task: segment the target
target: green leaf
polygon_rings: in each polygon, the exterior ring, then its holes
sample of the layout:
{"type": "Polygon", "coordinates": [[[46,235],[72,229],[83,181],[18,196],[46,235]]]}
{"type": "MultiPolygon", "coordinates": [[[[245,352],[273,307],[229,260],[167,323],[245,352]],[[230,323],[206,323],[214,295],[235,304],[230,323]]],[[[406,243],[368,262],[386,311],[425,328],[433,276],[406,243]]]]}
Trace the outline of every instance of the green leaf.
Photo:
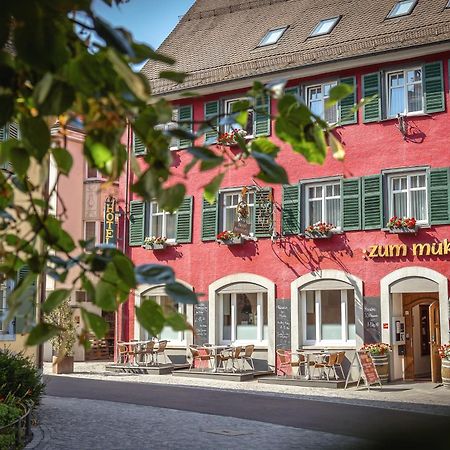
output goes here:
{"type": "Polygon", "coordinates": [[[186,77],[187,77],[187,73],[182,72],[168,71],[161,71],[159,75],[159,78],[167,79],[173,81],[177,83],[183,83],[186,77]]]}
{"type": "Polygon", "coordinates": [[[142,303],[140,307],[135,307],[135,313],[137,318],[139,322],[150,334],[150,336],[158,336],[163,328],[165,323],[163,312],[161,306],[154,301],[150,299],[145,299],[142,303]]]}
{"type": "Polygon", "coordinates": [[[21,177],[25,176],[28,170],[30,163],[30,158],[28,153],[25,148],[16,147],[10,150],[10,160],[13,166],[15,173],[21,177]]]}
{"type": "Polygon", "coordinates": [[[83,308],[81,308],[81,314],[84,322],[88,328],[92,330],[98,339],[103,339],[108,331],[109,327],[108,323],[102,317],[90,312],[83,308]]]}
{"type": "Polygon", "coordinates": [[[66,289],[59,289],[51,292],[45,301],[42,306],[42,310],[46,315],[52,311],[56,308],[69,296],[71,291],[66,289]]]}
{"type": "Polygon", "coordinates": [[[73,163],[73,158],[69,151],[63,148],[53,148],[52,151],[53,156],[60,172],[64,174],[64,175],[68,175],[72,167],[73,163]]]}
{"type": "Polygon", "coordinates": [[[131,288],[136,288],[136,279],[134,271],[134,267],[132,263],[129,258],[124,255],[115,255],[112,260],[118,275],[125,284],[131,288]]]}
{"type": "Polygon", "coordinates": [[[41,162],[50,147],[50,132],[48,126],[42,118],[36,117],[31,118],[25,117],[20,123],[20,128],[23,140],[32,151],[37,160],[41,162]]]}
{"type": "Polygon", "coordinates": [[[45,323],[40,323],[34,327],[31,331],[27,339],[26,344],[28,346],[32,346],[39,345],[47,341],[53,337],[59,334],[61,330],[57,327],[51,324],[45,323]]]}
{"type": "Polygon", "coordinates": [[[252,151],[256,151],[257,152],[267,154],[276,157],[276,156],[280,150],[280,148],[273,143],[273,142],[268,139],[263,137],[258,137],[260,138],[254,139],[251,143],[251,147],[252,151]]]}
{"type": "Polygon", "coordinates": [[[198,302],[197,295],[191,290],[182,284],[178,282],[173,282],[175,283],[166,284],[165,289],[166,294],[176,303],[189,304],[197,304],[198,302]]]}
{"type": "Polygon", "coordinates": [[[196,158],[202,161],[213,162],[218,162],[221,164],[223,161],[223,157],[219,155],[218,155],[208,148],[204,147],[192,147],[187,149],[187,152],[194,156],[196,158]]]}
{"type": "Polygon", "coordinates": [[[260,172],[257,177],[268,183],[289,184],[287,173],[283,167],[279,165],[271,155],[263,153],[253,151],[251,154],[256,161],[260,169],[260,172]]]}
{"type": "Polygon", "coordinates": [[[332,88],[331,89],[329,93],[329,97],[325,103],[325,108],[329,108],[352,93],[353,91],[353,87],[348,84],[344,83],[340,83],[332,88]]]}
{"type": "Polygon", "coordinates": [[[216,201],[216,195],[218,191],[223,180],[225,174],[224,173],[220,173],[212,179],[208,184],[204,186],[204,197],[208,202],[212,204],[216,201]]]}
{"type": "Polygon", "coordinates": [[[156,264],[144,264],[135,267],[135,273],[138,284],[142,284],[159,285],[169,283],[173,283],[175,280],[175,275],[173,269],[167,266],[160,265],[156,264]]]}
{"type": "Polygon", "coordinates": [[[116,311],[116,302],[117,290],[116,286],[102,278],[97,284],[95,288],[95,304],[105,311],[116,311]]]}
{"type": "Polygon", "coordinates": [[[176,312],[166,316],[166,323],[175,331],[183,331],[189,329],[189,327],[184,316],[181,314],[176,312]]]}
{"type": "Polygon", "coordinates": [[[166,211],[171,212],[175,212],[181,204],[184,198],[186,191],[186,189],[184,185],[180,183],[174,185],[164,189],[158,201],[159,206],[166,211]]]}
{"type": "Polygon", "coordinates": [[[94,16],[93,19],[94,26],[99,36],[103,38],[107,44],[114,48],[121,53],[131,57],[135,57],[135,53],[126,36],[124,32],[118,28],[114,28],[100,17],[94,16]]]}

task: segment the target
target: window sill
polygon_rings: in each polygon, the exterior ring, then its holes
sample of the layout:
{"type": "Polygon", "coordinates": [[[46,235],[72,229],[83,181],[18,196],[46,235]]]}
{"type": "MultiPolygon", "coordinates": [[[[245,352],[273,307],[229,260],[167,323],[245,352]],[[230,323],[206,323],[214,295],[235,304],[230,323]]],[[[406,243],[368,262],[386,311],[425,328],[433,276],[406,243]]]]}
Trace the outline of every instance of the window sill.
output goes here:
{"type": "Polygon", "coordinates": [[[239,245],[245,244],[247,241],[251,241],[256,242],[258,239],[256,237],[250,236],[243,236],[241,235],[240,237],[236,237],[231,239],[221,240],[223,239],[216,239],[216,242],[220,245],[224,245],[228,246],[239,245]]]}
{"type": "Polygon", "coordinates": [[[166,249],[166,248],[175,246],[178,244],[175,242],[165,242],[167,243],[159,244],[144,244],[140,246],[146,250],[159,251],[166,249]]]}
{"type": "Polygon", "coordinates": [[[0,334],[0,341],[15,341],[16,339],[16,335],[14,334],[0,334]]]}

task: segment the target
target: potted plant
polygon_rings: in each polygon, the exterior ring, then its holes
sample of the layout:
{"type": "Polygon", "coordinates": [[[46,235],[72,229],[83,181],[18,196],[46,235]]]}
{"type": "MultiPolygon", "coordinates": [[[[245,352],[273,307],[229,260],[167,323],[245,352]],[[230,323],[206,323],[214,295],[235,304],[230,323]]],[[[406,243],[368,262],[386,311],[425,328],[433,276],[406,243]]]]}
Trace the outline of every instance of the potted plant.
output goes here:
{"type": "Polygon", "coordinates": [[[245,130],[241,129],[233,129],[232,131],[223,133],[219,135],[218,141],[217,141],[219,145],[228,146],[233,146],[238,144],[237,137],[244,138],[247,136],[247,132],[245,130]]]}
{"type": "Polygon", "coordinates": [[[61,330],[59,334],[50,339],[55,356],[53,356],[53,373],[60,374],[73,373],[74,365],[73,348],[77,338],[76,325],[73,316],[73,310],[70,305],[68,299],[44,317],[47,322],[57,327],[61,330]]]}
{"type": "Polygon", "coordinates": [[[387,383],[389,379],[389,353],[391,350],[390,344],[380,343],[375,343],[373,344],[365,344],[361,349],[370,355],[373,361],[374,365],[376,369],[381,382],[383,384],[387,383]]]}
{"type": "Polygon", "coordinates": [[[390,233],[396,234],[409,233],[416,233],[418,228],[415,217],[409,218],[401,218],[396,216],[392,216],[386,225],[390,233]]]}
{"type": "Polygon", "coordinates": [[[308,239],[327,239],[332,237],[335,226],[331,224],[322,222],[318,222],[314,224],[309,226],[305,230],[304,236],[308,239]]]}
{"type": "Polygon", "coordinates": [[[144,248],[148,250],[161,250],[166,248],[167,246],[167,238],[165,237],[157,236],[159,237],[152,236],[150,237],[146,237],[144,240],[143,248],[144,248]]]}
{"type": "Polygon", "coordinates": [[[444,386],[448,389],[450,389],[450,343],[441,345],[438,349],[439,355],[441,359],[442,364],[441,369],[442,381],[444,386]]]}
{"type": "Polygon", "coordinates": [[[222,231],[216,236],[216,240],[219,244],[228,245],[235,245],[242,244],[244,241],[243,235],[235,233],[232,231],[222,231]]]}

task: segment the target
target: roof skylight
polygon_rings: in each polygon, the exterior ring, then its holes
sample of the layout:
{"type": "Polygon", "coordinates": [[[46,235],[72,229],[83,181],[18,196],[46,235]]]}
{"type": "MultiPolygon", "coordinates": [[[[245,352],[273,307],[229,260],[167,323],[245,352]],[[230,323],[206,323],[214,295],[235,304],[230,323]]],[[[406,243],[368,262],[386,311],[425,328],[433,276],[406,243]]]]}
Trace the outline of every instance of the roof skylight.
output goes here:
{"type": "Polygon", "coordinates": [[[310,35],[311,37],[325,35],[331,33],[331,32],[334,28],[340,19],[340,16],[337,17],[321,20],[311,33],[310,35]]]}
{"type": "Polygon", "coordinates": [[[287,28],[288,27],[280,27],[282,28],[272,29],[274,30],[269,30],[263,38],[258,45],[258,47],[266,46],[271,45],[277,43],[284,33],[287,28]]]}
{"type": "Polygon", "coordinates": [[[408,15],[410,14],[416,5],[417,1],[418,0],[399,0],[394,6],[388,15],[387,18],[394,18],[403,16],[408,15]]]}

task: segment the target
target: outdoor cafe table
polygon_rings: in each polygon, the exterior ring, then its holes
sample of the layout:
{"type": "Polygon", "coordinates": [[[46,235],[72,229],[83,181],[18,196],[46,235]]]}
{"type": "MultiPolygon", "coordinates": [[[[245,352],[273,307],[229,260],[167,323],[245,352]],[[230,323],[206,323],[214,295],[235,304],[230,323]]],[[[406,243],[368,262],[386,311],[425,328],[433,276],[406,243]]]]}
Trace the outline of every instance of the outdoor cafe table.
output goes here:
{"type": "Polygon", "coordinates": [[[221,351],[231,347],[228,345],[209,345],[204,347],[205,349],[209,349],[210,350],[213,357],[213,372],[216,373],[218,369],[217,364],[218,355],[221,351]]]}
{"type": "MultiPolygon", "coordinates": [[[[318,361],[323,362],[325,358],[329,356],[329,353],[324,351],[310,351],[298,349],[296,352],[297,354],[305,357],[306,364],[305,365],[305,377],[306,381],[311,379],[311,374],[310,367],[311,357],[315,357],[317,362],[318,361]]],[[[299,367],[299,372],[300,370],[300,365],[299,367]]]]}
{"type": "Polygon", "coordinates": [[[122,342],[118,342],[118,345],[126,345],[134,354],[133,363],[134,365],[138,365],[137,358],[136,360],[136,355],[139,350],[140,346],[146,345],[151,342],[155,342],[155,346],[158,342],[157,341],[149,340],[134,340],[132,341],[122,342]]]}

